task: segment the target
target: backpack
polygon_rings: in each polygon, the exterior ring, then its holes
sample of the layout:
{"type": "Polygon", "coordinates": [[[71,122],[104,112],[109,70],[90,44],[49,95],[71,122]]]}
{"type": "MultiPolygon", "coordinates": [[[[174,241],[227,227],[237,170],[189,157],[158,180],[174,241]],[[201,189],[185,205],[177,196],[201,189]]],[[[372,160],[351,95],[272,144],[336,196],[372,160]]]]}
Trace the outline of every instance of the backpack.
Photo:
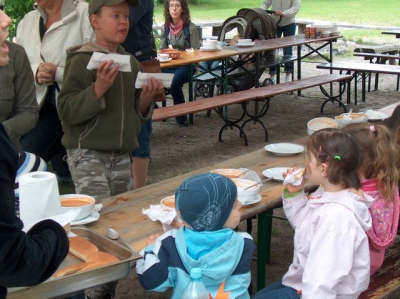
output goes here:
{"type": "MultiPolygon", "coordinates": [[[[190,47],[190,31],[188,26],[184,26],[183,29],[185,40],[188,44],[190,47]]],[[[169,26],[166,25],[168,24],[164,24],[165,33],[166,41],[167,44],[163,46],[168,46],[170,43],[169,36],[170,30],[169,26]]]]}

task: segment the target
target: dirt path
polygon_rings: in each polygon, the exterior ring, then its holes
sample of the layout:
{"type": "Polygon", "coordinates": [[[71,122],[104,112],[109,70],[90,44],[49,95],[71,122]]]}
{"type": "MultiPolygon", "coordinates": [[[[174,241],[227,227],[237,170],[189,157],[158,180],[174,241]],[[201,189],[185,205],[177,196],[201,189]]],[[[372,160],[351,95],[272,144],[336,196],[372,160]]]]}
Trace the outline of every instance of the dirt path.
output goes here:
{"type": "MultiPolygon", "coordinates": [[[[152,161],[150,165],[148,181],[149,184],[213,164],[262,148],[267,144],[263,137],[263,132],[259,124],[249,126],[246,130],[249,140],[249,146],[244,146],[243,140],[238,137],[238,131],[226,130],[223,134],[223,142],[218,142],[218,132],[223,123],[214,112],[207,118],[205,113],[195,115],[195,124],[186,128],[179,128],[173,120],[154,123],[153,135],[151,140],[152,156],[152,161]]],[[[295,95],[283,95],[272,98],[269,111],[263,118],[269,132],[269,143],[282,142],[288,142],[307,134],[306,124],[310,119],[321,116],[320,107],[323,98],[318,88],[304,91],[302,98],[295,95]]],[[[273,231],[271,264],[266,266],[266,283],[268,284],[282,277],[291,261],[293,249],[293,231],[288,222],[273,219],[273,231]]],[[[352,105],[348,106],[355,111],[379,108],[395,102],[399,101],[399,92],[395,90],[396,82],[396,76],[380,75],[379,90],[368,93],[366,101],[357,106],[352,105]]],[[[140,298],[170,298],[170,293],[161,294],[144,292],[137,280],[134,269],[128,277],[119,282],[116,299],[140,298]]],[[[302,74],[304,78],[327,72],[315,69],[315,63],[303,63],[302,74]]],[[[343,112],[336,104],[327,104],[324,116],[332,117],[343,112]]],[[[256,243],[256,221],[253,220],[253,237],[256,243]]],[[[238,113],[239,107],[229,107],[229,113],[238,113]]],[[[277,210],[275,214],[282,217],[282,210],[277,210]]],[[[254,261],[253,270],[253,276],[255,279],[256,270],[254,261]]],[[[245,223],[241,223],[240,229],[245,229],[245,223]]],[[[339,57],[334,60],[339,61],[339,57]]]]}

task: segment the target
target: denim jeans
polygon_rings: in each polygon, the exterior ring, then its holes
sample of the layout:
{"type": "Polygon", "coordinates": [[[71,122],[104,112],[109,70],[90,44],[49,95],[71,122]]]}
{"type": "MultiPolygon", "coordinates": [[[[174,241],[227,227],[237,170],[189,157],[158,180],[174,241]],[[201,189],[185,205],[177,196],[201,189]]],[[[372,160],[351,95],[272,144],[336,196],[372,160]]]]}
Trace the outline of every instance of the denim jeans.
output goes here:
{"type": "MultiPolygon", "coordinates": [[[[181,67],[173,68],[163,68],[162,71],[164,73],[170,73],[174,74],[170,89],[170,92],[173,98],[174,105],[180,104],[185,102],[185,100],[182,88],[184,83],[188,83],[188,78],[189,66],[179,66],[181,67]]],[[[178,124],[184,124],[187,120],[187,116],[185,115],[183,116],[176,117],[176,120],[178,124]]]]}
{"type": "Polygon", "coordinates": [[[58,116],[55,98],[55,87],[50,85],[48,94],[42,107],[39,114],[39,121],[35,128],[30,131],[21,138],[21,146],[23,151],[32,153],[44,159],[46,162],[51,161],[52,166],[57,175],[61,178],[70,178],[70,173],[67,162],[62,159],[66,155],[66,151],[64,147],[61,143],[61,139],[63,135],[62,126],[58,116]]]}
{"type": "MultiPolygon", "coordinates": [[[[285,26],[278,26],[276,29],[276,34],[277,38],[283,37],[282,36],[282,34],[285,38],[287,36],[291,36],[295,35],[296,29],[296,25],[297,24],[293,23],[285,26]]],[[[293,61],[285,63],[285,72],[287,73],[291,73],[293,69],[293,61]]],[[[283,48],[283,52],[284,56],[291,55],[293,54],[292,47],[285,47],[287,48],[283,48]]],[[[277,67],[276,66],[272,66],[271,68],[270,66],[269,73],[272,74],[276,74],[277,67]]]]}
{"type": "Polygon", "coordinates": [[[277,281],[256,293],[256,295],[252,298],[255,299],[299,299],[300,297],[295,289],[283,285],[281,281],[277,281]]]}
{"type": "Polygon", "coordinates": [[[132,152],[132,156],[137,157],[146,158],[150,157],[150,138],[152,131],[152,120],[150,120],[143,123],[142,123],[140,132],[138,136],[138,139],[139,147],[133,151],[132,152]]]}

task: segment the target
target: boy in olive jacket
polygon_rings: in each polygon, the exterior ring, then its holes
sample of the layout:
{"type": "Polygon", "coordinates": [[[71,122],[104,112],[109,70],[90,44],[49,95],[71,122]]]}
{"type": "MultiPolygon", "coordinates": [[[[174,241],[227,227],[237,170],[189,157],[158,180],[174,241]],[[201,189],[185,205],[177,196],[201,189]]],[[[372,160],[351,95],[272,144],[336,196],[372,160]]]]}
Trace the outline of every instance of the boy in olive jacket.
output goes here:
{"type": "Polygon", "coordinates": [[[137,60],[123,49],[120,45],[125,39],[129,29],[129,6],[135,7],[140,5],[140,0],[116,1],[110,0],[106,1],[92,0],[89,5],[89,17],[96,36],[95,42],[90,42],[68,49],[66,65],[64,75],[64,83],[59,95],[57,106],[64,133],[62,140],[63,145],[67,148],[68,162],[77,193],[87,194],[100,199],[128,191],[128,187],[130,176],[130,152],[138,147],[137,137],[142,123],[152,117],[153,98],[158,88],[162,87],[162,82],[154,79],[148,79],[148,85],[139,90],[134,87],[137,75],[141,68],[137,60]],[[131,72],[118,72],[118,64],[111,60],[101,62],[96,70],[87,70],[87,65],[94,52],[130,55],[131,72]]]}

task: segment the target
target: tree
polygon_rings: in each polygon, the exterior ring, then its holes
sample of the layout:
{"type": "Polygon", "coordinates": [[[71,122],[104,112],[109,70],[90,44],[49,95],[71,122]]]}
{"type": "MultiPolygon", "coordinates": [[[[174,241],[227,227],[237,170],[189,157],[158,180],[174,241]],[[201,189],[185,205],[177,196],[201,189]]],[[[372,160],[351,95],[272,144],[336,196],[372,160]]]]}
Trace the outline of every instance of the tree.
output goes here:
{"type": "Polygon", "coordinates": [[[34,9],[33,8],[34,0],[6,0],[4,6],[4,10],[7,15],[11,18],[13,22],[12,26],[9,27],[9,35],[11,39],[16,35],[16,28],[18,23],[25,15],[25,14],[34,9]]]}

